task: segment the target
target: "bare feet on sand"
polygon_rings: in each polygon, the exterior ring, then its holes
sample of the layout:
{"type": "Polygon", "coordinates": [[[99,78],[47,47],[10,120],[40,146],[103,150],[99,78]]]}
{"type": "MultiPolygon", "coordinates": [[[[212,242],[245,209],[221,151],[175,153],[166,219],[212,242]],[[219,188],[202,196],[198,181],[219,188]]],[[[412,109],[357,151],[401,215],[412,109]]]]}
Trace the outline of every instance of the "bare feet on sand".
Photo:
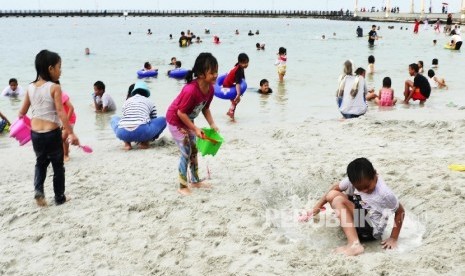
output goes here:
{"type": "Polygon", "coordinates": [[[41,197],[43,196],[35,198],[36,202],[36,204],[40,207],[46,207],[47,205],[47,201],[46,203],[45,197],[41,197]]]}
{"type": "Polygon", "coordinates": [[[232,122],[235,122],[234,112],[229,111],[225,114],[228,116],[229,116],[232,122]]]}
{"type": "Polygon", "coordinates": [[[56,202],[57,205],[61,205],[71,200],[71,197],[67,195],[65,196],[63,197],[65,197],[65,201],[61,203],[56,202]]]}
{"type": "Polygon", "coordinates": [[[68,162],[70,159],[70,157],[66,155],[64,157],[64,162],[68,162]]]}
{"type": "Polygon", "coordinates": [[[178,193],[184,196],[188,196],[192,194],[192,193],[191,189],[190,189],[186,187],[187,188],[182,188],[178,189],[178,193]]]}
{"type": "Polygon", "coordinates": [[[351,244],[353,245],[347,245],[336,248],[335,252],[338,253],[343,254],[347,256],[354,256],[362,254],[364,251],[364,247],[359,243],[361,242],[355,242],[351,244]]]}
{"type": "Polygon", "coordinates": [[[149,146],[149,142],[142,142],[139,144],[139,148],[142,149],[147,149],[151,146],[149,146]]]}
{"type": "MultiPolygon", "coordinates": [[[[201,188],[206,189],[210,189],[212,188],[211,184],[206,183],[202,182],[197,182],[199,183],[192,183],[191,182],[190,187],[199,189],[201,188]]],[[[188,196],[192,194],[192,190],[188,187],[184,187],[186,188],[182,188],[178,189],[178,193],[184,196],[188,196]]]]}
{"type": "Polygon", "coordinates": [[[201,188],[208,189],[212,188],[211,184],[210,184],[203,182],[199,182],[195,183],[191,183],[191,186],[194,188],[201,188]]]}
{"type": "Polygon", "coordinates": [[[132,148],[131,144],[127,142],[124,142],[124,146],[123,149],[127,151],[131,150],[132,148]]]}

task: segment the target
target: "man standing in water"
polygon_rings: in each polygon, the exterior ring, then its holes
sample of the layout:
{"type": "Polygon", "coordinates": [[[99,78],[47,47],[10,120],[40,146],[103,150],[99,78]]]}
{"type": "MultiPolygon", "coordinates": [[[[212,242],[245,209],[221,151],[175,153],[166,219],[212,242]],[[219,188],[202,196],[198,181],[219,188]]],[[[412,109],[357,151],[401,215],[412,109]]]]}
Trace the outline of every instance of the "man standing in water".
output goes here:
{"type": "Polygon", "coordinates": [[[374,46],[374,41],[377,40],[378,40],[378,36],[376,30],[376,25],[372,25],[372,28],[368,35],[368,42],[370,47],[374,46]]]}
{"type": "Polygon", "coordinates": [[[357,37],[363,37],[363,30],[359,25],[356,30],[357,37]]]}

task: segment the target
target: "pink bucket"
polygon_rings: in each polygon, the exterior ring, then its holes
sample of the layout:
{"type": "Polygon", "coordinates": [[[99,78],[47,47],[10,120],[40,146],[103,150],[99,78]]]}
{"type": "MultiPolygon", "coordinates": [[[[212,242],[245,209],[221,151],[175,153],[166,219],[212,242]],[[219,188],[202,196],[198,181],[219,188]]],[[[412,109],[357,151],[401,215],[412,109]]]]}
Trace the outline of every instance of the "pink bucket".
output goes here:
{"type": "Polygon", "coordinates": [[[22,118],[18,118],[10,127],[10,137],[14,138],[19,142],[21,146],[25,144],[31,140],[31,122],[29,118],[30,117],[24,116],[22,118]]]}

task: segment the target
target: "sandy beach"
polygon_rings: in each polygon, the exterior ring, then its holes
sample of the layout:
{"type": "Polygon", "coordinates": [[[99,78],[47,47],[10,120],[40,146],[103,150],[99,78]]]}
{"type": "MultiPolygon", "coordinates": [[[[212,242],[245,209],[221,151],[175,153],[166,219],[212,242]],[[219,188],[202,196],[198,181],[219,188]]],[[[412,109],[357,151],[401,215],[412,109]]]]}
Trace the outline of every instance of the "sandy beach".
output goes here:
{"type": "MultiPolygon", "coordinates": [[[[70,161],[66,165],[66,193],[73,199],[62,206],[54,206],[51,166],[45,183],[48,208],[38,208],[33,200],[33,181],[34,155],[31,144],[2,149],[2,164],[0,218],[0,275],[316,275],[434,275],[439,274],[460,275],[465,273],[464,227],[465,198],[464,173],[449,170],[447,166],[454,163],[465,164],[465,128],[464,111],[455,108],[445,113],[423,107],[391,112],[372,112],[361,118],[343,121],[308,118],[304,123],[293,125],[269,125],[252,129],[236,125],[220,126],[226,141],[216,156],[199,157],[201,175],[207,176],[207,166],[211,174],[212,190],[195,190],[191,197],[181,197],[176,193],[177,181],[178,150],[167,131],[147,150],[122,151],[122,142],[115,139],[93,143],[94,153],[86,154],[73,146],[70,161]],[[299,208],[312,205],[333,182],[342,179],[348,162],[362,156],[369,158],[379,173],[396,194],[406,210],[406,219],[400,235],[398,249],[386,252],[376,242],[365,244],[365,253],[357,257],[349,258],[332,253],[332,249],[345,243],[344,235],[338,227],[317,227],[316,222],[296,223],[294,215],[299,208]]],[[[2,135],[1,139],[9,139],[11,144],[17,142],[2,135]]],[[[324,216],[331,219],[329,208],[324,216]]]]}

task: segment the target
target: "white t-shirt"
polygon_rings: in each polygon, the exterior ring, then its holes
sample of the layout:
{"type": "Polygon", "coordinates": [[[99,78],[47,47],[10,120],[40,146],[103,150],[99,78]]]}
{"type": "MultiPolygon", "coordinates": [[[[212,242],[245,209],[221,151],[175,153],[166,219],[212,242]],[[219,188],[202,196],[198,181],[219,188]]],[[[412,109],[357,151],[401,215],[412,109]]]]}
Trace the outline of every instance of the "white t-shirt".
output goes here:
{"type": "Polygon", "coordinates": [[[8,96],[15,97],[22,96],[24,95],[24,91],[21,86],[18,86],[16,90],[14,92],[9,85],[2,91],[2,96],[8,96]]]}
{"type": "Polygon", "coordinates": [[[348,178],[343,179],[339,184],[339,189],[349,195],[358,195],[362,198],[361,204],[363,208],[367,210],[367,214],[366,217],[373,227],[373,236],[378,239],[380,239],[386,226],[390,215],[396,211],[399,206],[399,202],[397,198],[391,190],[379,176],[375,188],[373,192],[369,194],[358,191],[352,184],[348,178]]]}
{"type": "Polygon", "coordinates": [[[367,88],[365,80],[362,76],[356,76],[348,75],[345,79],[343,99],[340,108],[339,106],[339,111],[344,114],[358,115],[362,115],[366,113],[367,109],[367,105],[365,99],[366,94],[367,92],[367,88]],[[359,80],[358,85],[358,91],[357,95],[353,98],[350,93],[355,82],[358,79],[359,80]]]}
{"type": "Polygon", "coordinates": [[[429,83],[432,89],[433,88],[438,88],[438,85],[436,81],[432,78],[429,77],[427,78],[429,83]]]}
{"type": "Polygon", "coordinates": [[[95,96],[95,100],[97,104],[102,104],[102,107],[107,107],[105,108],[109,111],[113,111],[116,110],[116,105],[114,101],[108,93],[105,93],[101,96],[103,97],[97,96],[95,96]]]}
{"type": "Polygon", "coordinates": [[[456,43],[460,41],[462,41],[462,40],[461,36],[456,34],[456,35],[451,36],[451,41],[455,41],[453,42],[456,43]]]}

